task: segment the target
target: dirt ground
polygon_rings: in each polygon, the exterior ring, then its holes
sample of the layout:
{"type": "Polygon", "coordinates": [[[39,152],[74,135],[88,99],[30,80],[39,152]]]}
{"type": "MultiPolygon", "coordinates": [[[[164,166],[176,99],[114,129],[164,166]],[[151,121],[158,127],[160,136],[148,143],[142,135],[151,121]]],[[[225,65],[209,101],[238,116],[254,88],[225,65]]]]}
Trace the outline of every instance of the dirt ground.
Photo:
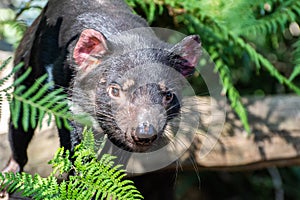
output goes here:
{"type": "MultiPolygon", "coordinates": [[[[48,162],[53,156],[56,150],[59,146],[59,141],[58,137],[56,133],[56,127],[52,126],[51,127],[47,127],[40,131],[36,131],[34,138],[32,140],[28,149],[28,155],[29,159],[27,164],[23,170],[32,174],[37,173],[45,177],[50,174],[51,170],[51,166],[47,164],[48,162]]],[[[0,136],[0,169],[2,169],[6,164],[11,154],[11,151],[9,146],[8,137],[8,133],[2,133],[0,136]]]]}

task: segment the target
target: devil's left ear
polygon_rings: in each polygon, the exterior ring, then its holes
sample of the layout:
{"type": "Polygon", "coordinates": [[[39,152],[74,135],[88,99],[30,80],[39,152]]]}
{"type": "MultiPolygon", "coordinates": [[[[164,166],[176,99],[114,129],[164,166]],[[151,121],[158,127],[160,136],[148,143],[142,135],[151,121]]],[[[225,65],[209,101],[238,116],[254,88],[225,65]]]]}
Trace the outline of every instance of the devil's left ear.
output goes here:
{"type": "Polygon", "coordinates": [[[200,58],[201,52],[201,48],[200,37],[197,35],[186,36],[181,42],[178,43],[171,49],[172,53],[172,57],[176,59],[174,68],[178,71],[184,76],[189,76],[193,74],[198,63],[200,58]]]}

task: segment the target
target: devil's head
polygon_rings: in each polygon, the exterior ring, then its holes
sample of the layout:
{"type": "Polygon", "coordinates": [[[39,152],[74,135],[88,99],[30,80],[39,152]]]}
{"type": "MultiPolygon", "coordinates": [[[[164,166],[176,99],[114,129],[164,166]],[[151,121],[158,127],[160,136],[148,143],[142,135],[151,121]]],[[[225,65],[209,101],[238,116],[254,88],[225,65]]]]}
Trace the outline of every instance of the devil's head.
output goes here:
{"type": "Polygon", "coordinates": [[[194,35],[185,38],[180,42],[174,45],[168,44],[160,40],[147,30],[142,33],[131,32],[112,37],[105,37],[102,33],[92,29],[86,29],[81,34],[74,48],[73,57],[77,71],[76,79],[74,81],[74,99],[76,104],[80,105],[81,109],[94,117],[99,125],[107,136],[115,145],[128,151],[141,152],[157,149],[169,142],[171,135],[170,128],[180,116],[181,108],[182,90],[185,77],[193,74],[194,70],[198,63],[200,54],[200,46],[199,37],[194,35]]]}

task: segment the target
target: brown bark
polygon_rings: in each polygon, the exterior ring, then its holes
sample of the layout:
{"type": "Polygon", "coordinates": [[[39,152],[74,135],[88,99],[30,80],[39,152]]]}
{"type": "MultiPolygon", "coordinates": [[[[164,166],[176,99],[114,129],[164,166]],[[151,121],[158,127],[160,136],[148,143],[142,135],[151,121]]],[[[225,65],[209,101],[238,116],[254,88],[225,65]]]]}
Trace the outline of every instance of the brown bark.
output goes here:
{"type": "Polygon", "coordinates": [[[245,98],[244,101],[248,113],[249,121],[251,128],[251,135],[247,135],[239,119],[233,111],[229,109],[226,115],[226,120],[222,132],[216,140],[216,144],[206,156],[201,155],[201,151],[203,139],[212,137],[209,135],[198,135],[188,155],[184,156],[182,160],[182,166],[188,169],[193,168],[193,164],[188,157],[193,156],[196,164],[198,168],[224,170],[241,170],[256,169],[274,166],[283,166],[300,165],[300,96],[271,96],[269,97],[257,97],[245,98]]]}

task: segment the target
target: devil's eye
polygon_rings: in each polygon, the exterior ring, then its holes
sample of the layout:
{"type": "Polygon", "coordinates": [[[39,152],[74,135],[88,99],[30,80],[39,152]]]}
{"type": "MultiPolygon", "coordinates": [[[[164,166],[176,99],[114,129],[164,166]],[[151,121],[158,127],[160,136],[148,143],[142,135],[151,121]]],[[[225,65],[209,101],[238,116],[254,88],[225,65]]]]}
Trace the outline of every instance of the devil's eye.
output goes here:
{"type": "Polygon", "coordinates": [[[120,92],[118,88],[114,87],[111,89],[111,94],[116,97],[119,97],[120,96],[120,92]]]}
{"type": "Polygon", "coordinates": [[[108,87],[108,92],[109,96],[113,98],[117,98],[121,96],[120,95],[121,91],[120,86],[116,85],[112,85],[108,87]]]}
{"type": "Polygon", "coordinates": [[[173,99],[174,94],[172,92],[168,91],[165,93],[164,99],[166,103],[170,103],[173,99]]]}

